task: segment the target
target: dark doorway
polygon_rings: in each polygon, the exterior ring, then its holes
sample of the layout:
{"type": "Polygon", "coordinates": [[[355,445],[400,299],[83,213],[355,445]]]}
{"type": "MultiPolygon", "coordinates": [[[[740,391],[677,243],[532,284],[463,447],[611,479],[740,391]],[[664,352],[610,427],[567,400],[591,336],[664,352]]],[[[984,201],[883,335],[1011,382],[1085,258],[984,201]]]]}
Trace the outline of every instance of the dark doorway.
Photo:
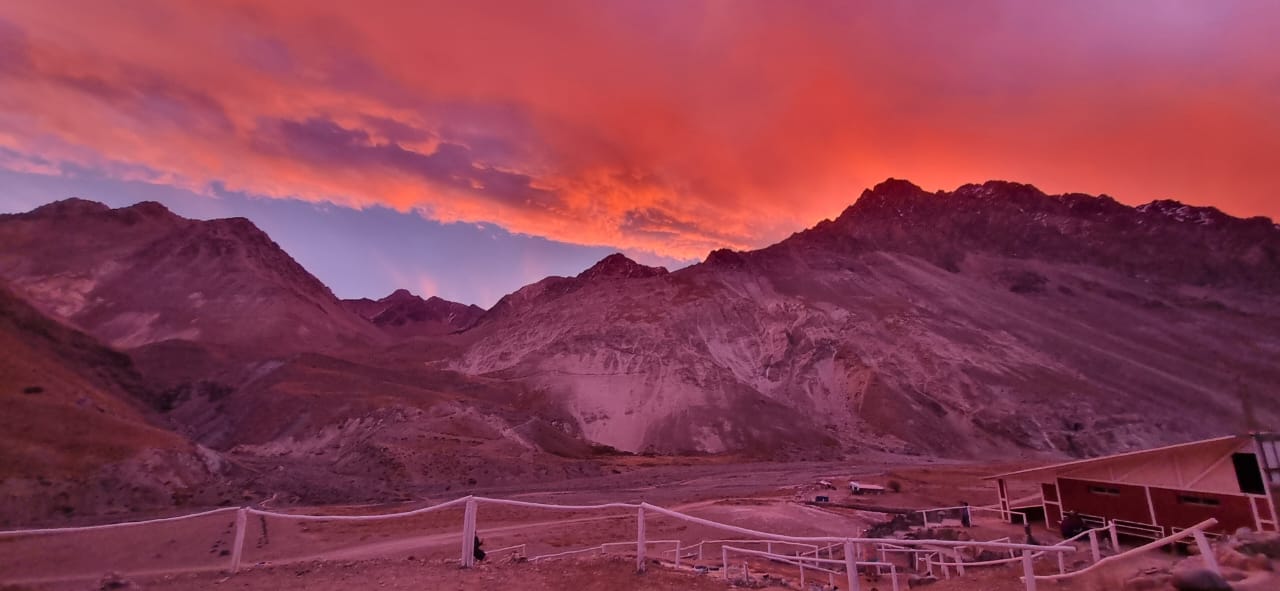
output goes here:
{"type": "Polygon", "coordinates": [[[1232,459],[1240,491],[1249,494],[1267,494],[1264,482],[1255,453],[1234,453],[1232,459]]]}

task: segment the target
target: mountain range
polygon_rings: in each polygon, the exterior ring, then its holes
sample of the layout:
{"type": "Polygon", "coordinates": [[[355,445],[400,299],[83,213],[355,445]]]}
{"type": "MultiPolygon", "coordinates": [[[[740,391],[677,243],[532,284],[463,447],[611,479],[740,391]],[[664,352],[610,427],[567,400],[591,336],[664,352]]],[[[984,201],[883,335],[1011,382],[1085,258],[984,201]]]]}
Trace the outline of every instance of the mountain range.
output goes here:
{"type": "Polygon", "coordinates": [[[408,497],[427,491],[601,473],[612,454],[724,454],[744,458],[853,458],[867,452],[971,458],[1009,458],[1030,452],[1079,457],[1237,431],[1250,423],[1278,426],[1280,404],[1269,394],[1280,376],[1280,228],[1265,218],[1244,219],[1167,200],[1132,208],[1105,196],[1045,194],[1030,185],[995,181],[932,193],[892,178],[866,191],[840,215],[758,251],[714,251],[701,263],[668,272],[613,254],[575,277],[549,277],[507,295],[488,310],[399,290],[382,299],[340,300],[247,219],[189,221],[152,202],[116,209],[74,198],[0,218],[0,326],[7,405],[3,520],[43,519],[69,510],[103,512],[171,502],[228,503],[247,495],[312,502],[408,497]],[[132,497],[112,494],[138,478],[132,497]]]}

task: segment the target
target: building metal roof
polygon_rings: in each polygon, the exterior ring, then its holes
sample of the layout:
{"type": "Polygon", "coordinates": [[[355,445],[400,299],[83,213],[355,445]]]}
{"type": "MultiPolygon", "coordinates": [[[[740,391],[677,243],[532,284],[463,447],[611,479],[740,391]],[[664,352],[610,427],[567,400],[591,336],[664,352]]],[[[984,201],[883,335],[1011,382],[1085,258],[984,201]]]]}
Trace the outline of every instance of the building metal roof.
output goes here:
{"type": "Polygon", "coordinates": [[[986,480],[1006,479],[1013,480],[1034,480],[1075,470],[1102,465],[1116,460],[1137,458],[1143,456],[1158,456],[1163,454],[1188,451],[1199,448],[1224,446],[1228,442],[1244,443],[1251,436],[1243,435],[1233,435],[1184,443],[1093,458],[1065,462],[983,477],[986,480]]]}

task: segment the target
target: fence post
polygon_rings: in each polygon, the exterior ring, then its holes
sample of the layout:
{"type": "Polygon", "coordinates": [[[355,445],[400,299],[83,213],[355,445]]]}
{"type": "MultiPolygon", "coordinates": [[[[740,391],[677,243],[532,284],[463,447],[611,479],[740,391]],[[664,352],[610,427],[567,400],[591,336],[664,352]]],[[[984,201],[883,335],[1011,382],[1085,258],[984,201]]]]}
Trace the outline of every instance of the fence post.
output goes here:
{"type": "Polygon", "coordinates": [[[1065,553],[1059,552],[1055,554],[1057,554],[1057,559],[1059,571],[1060,574],[1066,574],[1065,557],[1065,553]]]}
{"type": "Polygon", "coordinates": [[[727,547],[722,544],[722,572],[726,581],[730,580],[729,579],[728,566],[728,558],[727,547]]]}
{"type": "Polygon", "coordinates": [[[246,533],[247,523],[247,508],[241,508],[236,512],[235,525],[235,530],[232,549],[230,570],[233,575],[238,572],[242,558],[243,546],[246,533]]]}
{"type": "Polygon", "coordinates": [[[1203,558],[1206,567],[1217,574],[1221,574],[1219,566],[1213,553],[1213,550],[1208,541],[1203,531],[1199,529],[1195,529],[1193,534],[1195,538],[1199,552],[1203,558]]]}
{"type": "Polygon", "coordinates": [[[856,559],[854,545],[851,541],[845,541],[844,546],[845,564],[847,572],[848,587],[850,591],[859,591],[860,587],[860,582],[857,570],[856,559]]]}
{"type": "Polygon", "coordinates": [[[646,571],[646,540],[645,515],[643,505],[637,511],[637,572],[642,573],[646,571]]]}
{"type": "Polygon", "coordinates": [[[676,540],[675,547],[675,567],[679,569],[681,562],[681,544],[680,540],[676,540]]]}
{"type": "Polygon", "coordinates": [[[1089,530],[1089,538],[1093,562],[1095,563],[1099,562],[1101,558],[1097,532],[1094,530],[1089,530]]]}
{"type": "Polygon", "coordinates": [[[477,507],[475,501],[469,497],[465,505],[463,529],[462,533],[461,564],[461,568],[469,568],[475,565],[475,556],[474,556],[476,532],[476,517],[477,507]]]}
{"type": "Polygon", "coordinates": [[[1119,546],[1117,526],[1114,519],[1109,525],[1111,543],[1112,545],[1112,550],[1114,554],[1119,554],[1121,551],[1119,546]]]}
{"type": "Polygon", "coordinates": [[[1036,591],[1036,583],[1031,550],[1024,548],[1022,561],[1023,565],[1025,586],[1026,591],[1036,591]]]}

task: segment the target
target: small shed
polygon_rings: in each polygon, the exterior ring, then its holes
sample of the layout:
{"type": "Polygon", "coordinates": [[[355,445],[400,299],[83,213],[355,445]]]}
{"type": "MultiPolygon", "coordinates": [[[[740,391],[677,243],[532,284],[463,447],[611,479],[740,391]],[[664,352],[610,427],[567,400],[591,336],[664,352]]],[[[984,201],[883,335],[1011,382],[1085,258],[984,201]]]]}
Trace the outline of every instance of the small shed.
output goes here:
{"type": "Polygon", "coordinates": [[[1088,520],[1116,521],[1122,532],[1156,538],[1211,518],[1218,519],[1217,531],[1228,532],[1244,527],[1257,531],[1280,531],[1277,525],[1277,492],[1280,488],[1280,434],[1254,433],[1246,435],[1228,436],[1084,460],[1066,462],[990,476],[996,482],[1002,516],[1013,522],[1007,483],[1015,481],[1035,483],[1040,487],[1045,520],[1050,527],[1058,527],[1064,514],[1075,510],[1088,520]]]}
{"type": "Polygon", "coordinates": [[[850,481],[850,487],[852,495],[883,494],[886,489],[882,486],[872,484],[862,483],[855,481],[850,481]]]}

